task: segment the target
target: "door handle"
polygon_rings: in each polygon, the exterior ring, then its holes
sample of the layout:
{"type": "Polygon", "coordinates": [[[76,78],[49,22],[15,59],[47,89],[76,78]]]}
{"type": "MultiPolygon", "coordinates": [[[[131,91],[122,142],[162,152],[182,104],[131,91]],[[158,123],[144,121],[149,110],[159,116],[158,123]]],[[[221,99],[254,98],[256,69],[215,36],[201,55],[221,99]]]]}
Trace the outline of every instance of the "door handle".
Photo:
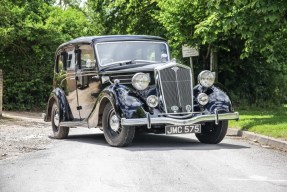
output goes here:
{"type": "Polygon", "coordinates": [[[99,79],[99,76],[97,75],[93,76],[92,75],[92,79],[99,79]]]}
{"type": "Polygon", "coordinates": [[[71,77],[70,80],[75,80],[75,77],[71,77]]]}

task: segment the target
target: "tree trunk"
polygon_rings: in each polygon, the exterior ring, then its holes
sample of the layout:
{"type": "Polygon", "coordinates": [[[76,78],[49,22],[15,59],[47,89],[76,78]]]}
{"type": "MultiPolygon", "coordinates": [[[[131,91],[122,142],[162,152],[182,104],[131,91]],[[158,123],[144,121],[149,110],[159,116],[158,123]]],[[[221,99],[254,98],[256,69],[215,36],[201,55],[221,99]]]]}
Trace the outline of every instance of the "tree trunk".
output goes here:
{"type": "Polygon", "coordinates": [[[2,119],[2,107],[3,93],[3,76],[2,69],[0,69],[0,119],[2,119]]]}

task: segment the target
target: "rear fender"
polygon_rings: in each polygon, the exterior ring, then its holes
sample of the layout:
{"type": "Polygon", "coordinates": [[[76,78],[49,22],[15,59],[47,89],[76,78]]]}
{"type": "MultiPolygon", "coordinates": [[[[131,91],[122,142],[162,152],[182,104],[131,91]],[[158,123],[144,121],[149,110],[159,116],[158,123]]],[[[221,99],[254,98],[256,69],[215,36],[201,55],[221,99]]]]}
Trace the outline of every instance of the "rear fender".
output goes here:
{"type": "Polygon", "coordinates": [[[47,104],[46,115],[44,121],[48,122],[51,121],[51,114],[52,108],[54,103],[57,103],[59,107],[61,121],[69,121],[73,120],[73,116],[71,112],[70,107],[66,98],[64,91],[59,88],[55,88],[51,93],[47,104]]]}

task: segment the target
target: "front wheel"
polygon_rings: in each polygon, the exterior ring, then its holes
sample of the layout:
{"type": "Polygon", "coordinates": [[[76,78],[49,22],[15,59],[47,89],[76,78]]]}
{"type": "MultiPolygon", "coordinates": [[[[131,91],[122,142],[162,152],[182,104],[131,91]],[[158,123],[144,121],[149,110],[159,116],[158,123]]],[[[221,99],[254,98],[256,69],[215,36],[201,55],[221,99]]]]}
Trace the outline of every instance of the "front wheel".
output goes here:
{"type": "Polygon", "coordinates": [[[55,103],[54,103],[52,108],[51,117],[52,128],[54,136],[54,138],[58,139],[62,139],[67,138],[67,137],[69,133],[69,127],[64,127],[60,126],[60,111],[58,105],[55,103]]]}
{"type": "Polygon", "coordinates": [[[104,135],[107,142],[112,146],[118,147],[122,147],[127,146],[131,144],[135,134],[135,127],[133,126],[128,127],[124,127],[120,125],[120,120],[114,110],[113,106],[109,103],[110,104],[107,104],[103,112],[102,123],[104,135]]]}
{"type": "Polygon", "coordinates": [[[227,132],[228,125],[228,121],[220,121],[217,126],[215,123],[211,123],[209,122],[202,126],[202,133],[195,134],[198,139],[201,143],[212,144],[217,144],[221,142],[225,136],[227,132]]]}

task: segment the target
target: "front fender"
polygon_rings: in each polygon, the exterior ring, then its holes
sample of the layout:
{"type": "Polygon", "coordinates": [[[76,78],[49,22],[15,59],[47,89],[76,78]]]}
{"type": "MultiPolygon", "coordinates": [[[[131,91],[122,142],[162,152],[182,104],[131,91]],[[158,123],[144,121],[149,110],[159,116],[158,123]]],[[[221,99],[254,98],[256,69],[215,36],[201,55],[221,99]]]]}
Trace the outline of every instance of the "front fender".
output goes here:
{"type": "Polygon", "coordinates": [[[99,122],[105,106],[108,102],[112,104],[115,110],[115,111],[119,118],[124,118],[128,119],[135,118],[141,118],[146,117],[146,112],[144,109],[144,104],[134,92],[128,87],[124,85],[117,85],[113,84],[105,88],[100,94],[95,105],[91,114],[88,118],[88,123],[89,127],[94,127],[98,126],[101,122],[99,122]]]}
{"type": "Polygon", "coordinates": [[[203,106],[204,112],[208,114],[215,114],[217,110],[218,113],[228,113],[233,112],[233,109],[231,101],[227,94],[217,87],[213,86],[211,88],[205,89],[199,85],[197,85],[194,89],[194,94],[195,98],[196,98],[198,94],[202,92],[206,93],[209,97],[209,101],[207,105],[203,106]]]}
{"type": "Polygon", "coordinates": [[[61,121],[69,121],[73,119],[73,117],[67,100],[65,94],[63,90],[59,88],[55,88],[51,93],[48,101],[46,111],[46,115],[44,121],[49,122],[47,121],[51,121],[51,111],[54,103],[57,103],[59,107],[61,121]]]}

